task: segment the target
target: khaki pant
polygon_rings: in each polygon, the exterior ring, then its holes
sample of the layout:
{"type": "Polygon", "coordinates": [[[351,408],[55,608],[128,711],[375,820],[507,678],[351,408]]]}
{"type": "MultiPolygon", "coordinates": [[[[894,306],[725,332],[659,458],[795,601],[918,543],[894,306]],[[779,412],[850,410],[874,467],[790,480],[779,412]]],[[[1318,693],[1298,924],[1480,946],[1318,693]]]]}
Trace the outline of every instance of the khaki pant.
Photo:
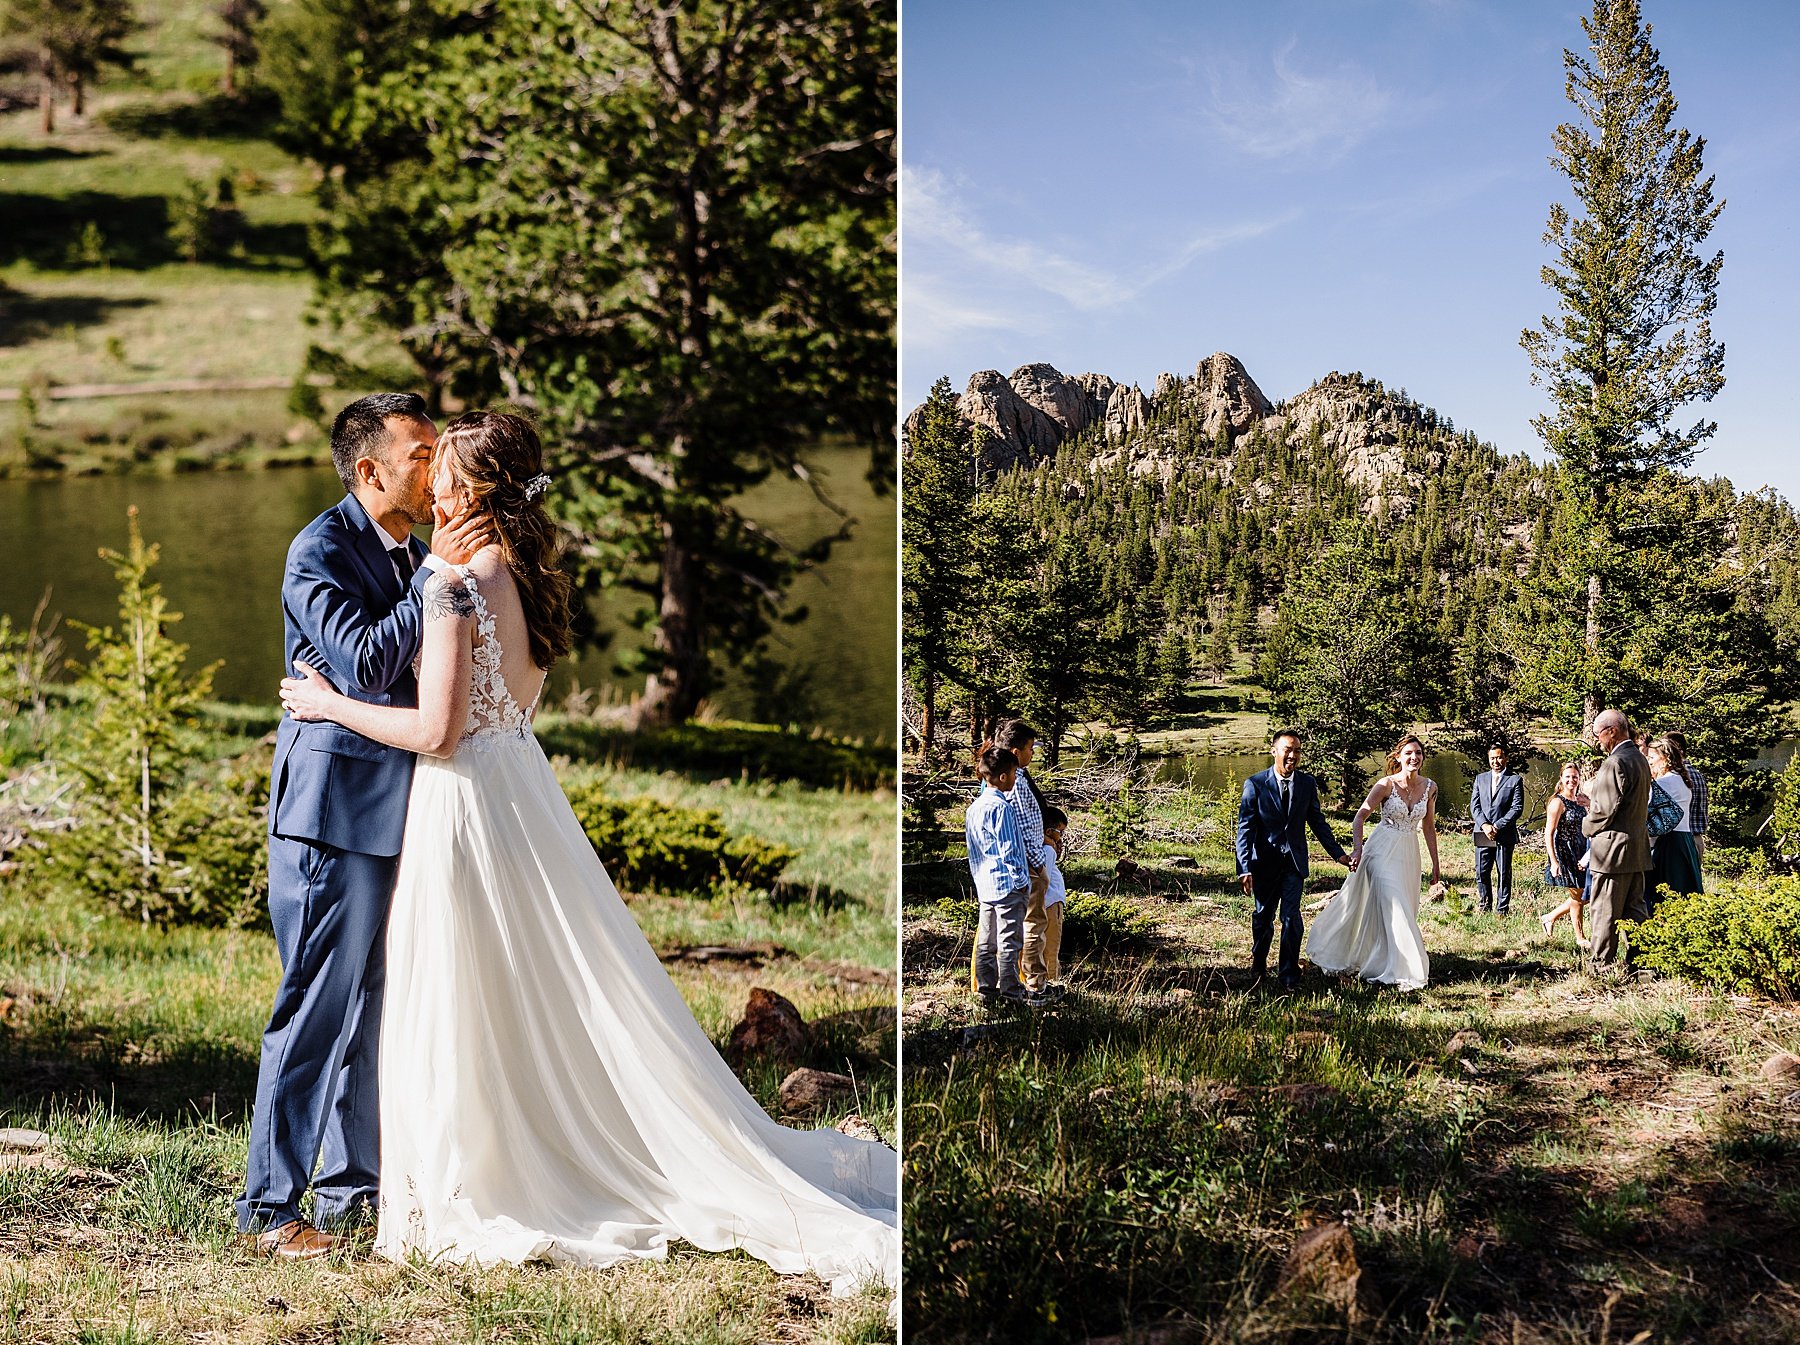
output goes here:
{"type": "Polygon", "coordinates": [[[1049,882],[1049,873],[1046,867],[1031,870],[1024,924],[1023,948],[1019,964],[1021,981],[1028,992],[1035,993],[1043,989],[1047,981],[1045,954],[1045,938],[1047,919],[1045,903],[1049,882]]]}
{"type": "Polygon", "coordinates": [[[1045,975],[1048,982],[1060,981],[1059,959],[1065,901],[1059,901],[1045,906],[1045,919],[1043,953],[1045,975]]]}
{"type": "Polygon", "coordinates": [[[1621,918],[1642,921],[1650,917],[1645,901],[1645,873],[1594,874],[1586,908],[1591,959],[1596,966],[1613,963],[1617,955],[1618,933],[1615,922],[1621,918]]]}

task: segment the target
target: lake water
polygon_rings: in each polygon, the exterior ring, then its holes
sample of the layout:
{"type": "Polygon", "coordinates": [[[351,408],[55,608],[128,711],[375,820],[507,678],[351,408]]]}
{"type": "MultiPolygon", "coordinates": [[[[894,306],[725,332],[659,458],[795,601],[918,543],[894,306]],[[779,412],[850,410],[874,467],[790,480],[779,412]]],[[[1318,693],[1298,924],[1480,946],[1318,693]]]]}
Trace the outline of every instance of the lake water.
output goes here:
{"type": "MultiPolygon", "coordinates": [[[[279,584],[287,546],[300,527],[344,495],[332,469],[318,468],[0,482],[0,611],[23,623],[48,588],[51,612],[101,625],[116,620],[117,591],[109,567],[96,556],[100,547],[124,548],[127,506],[136,504],[145,538],[163,547],[155,573],[172,608],[184,615],[173,634],[190,645],[190,668],[223,658],[214,687],[221,699],[272,702],[282,666],[279,584]]],[[[826,490],[859,520],[853,540],[836,548],[827,564],[797,580],[790,599],[809,608],[808,618],[775,634],[778,661],[807,677],[807,693],[790,698],[793,718],[839,733],[891,743],[896,719],[896,507],[892,496],[879,499],[865,481],[867,450],[832,446],[812,456],[826,490]]],[[[641,680],[616,673],[616,650],[642,638],[621,620],[641,599],[620,592],[599,604],[605,626],[616,631],[614,649],[587,653],[556,668],[545,704],[552,704],[576,683],[619,701],[641,688],[641,680]]],[[[797,548],[835,530],[836,519],[803,484],[785,479],[763,483],[740,502],[748,515],[797,548]]],[[[724,715],[750,718],[754,698],[735,671],[711,700],[724,715]]],[[[80,657],[84,638],[65,629],[67,650],[80,657]]]]}

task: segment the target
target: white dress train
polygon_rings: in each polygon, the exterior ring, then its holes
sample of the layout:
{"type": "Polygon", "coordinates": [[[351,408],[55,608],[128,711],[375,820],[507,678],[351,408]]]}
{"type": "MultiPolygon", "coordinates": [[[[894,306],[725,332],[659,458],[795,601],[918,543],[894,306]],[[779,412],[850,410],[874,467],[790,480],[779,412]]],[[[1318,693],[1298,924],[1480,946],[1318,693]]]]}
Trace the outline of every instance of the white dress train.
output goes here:
{"type": "Polygon", "coordinates": [[[465,575],[478,616],[469,730],[450,759],[419,759],[390,919],[380,1058],[381,1166],[378,1253],[490,1265],[534,1259],[602,1267],[630,1258],[662,1258],[674,1238],[708,1250],[742,1249],[783,1273],[813,1271],[843,1294],[868,1281],[898,1283],[897,1155],[887,1147],[829,1130],[797,1131],[776,1123],[745,1090],[698,1025],[610,881],[503,678],[493,619],[472,575],[465,575]]]}
{"type": "Polygon", "coordinates": [[[1411,809],[1391,791],[1380,807],[1379,822],[1365,841],[1360,865],[1313,921],[1306,951],[1312,963],[1327,972],[1353,972],[1364,979],[1411,990],[1423,988],[1429,981],[1429,960],[1417,919],[1421,877],[1420,830],[1436,785],[1428,781],[1425,794],[1411,809]]]}

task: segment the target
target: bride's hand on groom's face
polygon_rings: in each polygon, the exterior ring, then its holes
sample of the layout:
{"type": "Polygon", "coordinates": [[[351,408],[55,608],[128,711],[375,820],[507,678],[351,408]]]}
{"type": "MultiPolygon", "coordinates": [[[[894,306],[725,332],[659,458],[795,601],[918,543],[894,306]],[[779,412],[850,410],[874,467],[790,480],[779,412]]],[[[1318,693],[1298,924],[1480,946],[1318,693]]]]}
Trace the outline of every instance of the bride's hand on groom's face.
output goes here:
{"type": "Polygon", "coordinates": [[[484,517],[477,516],[466,509],[453,517],[447,516],[441,506],[433,505],[434,529],[430,548],[432,553],[451,565],[466,565],[479,550],[495,541],[489,521],[484,517]]]}
{"type": "Polygon", "coordinates": [[[302,676],[283,679],[280,685],[280,698],[287,713],[297,720],[318,720],[327,718],[331,700],[336,696],[335,688],[315,670],[302,662],[296,661],[294,667],[302,676]]]}

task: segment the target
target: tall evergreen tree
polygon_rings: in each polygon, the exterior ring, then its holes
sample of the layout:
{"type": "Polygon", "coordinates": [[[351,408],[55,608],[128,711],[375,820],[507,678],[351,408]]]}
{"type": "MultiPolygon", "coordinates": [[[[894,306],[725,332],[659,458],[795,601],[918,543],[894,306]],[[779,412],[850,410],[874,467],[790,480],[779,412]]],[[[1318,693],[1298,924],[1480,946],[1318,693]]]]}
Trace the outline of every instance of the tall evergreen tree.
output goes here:
{"type": "Polygon", "coordinates": [[[921,752],[930,761],[937,734],[938,691],[943,681],[965,677],[966,628],[978,582],[973,544],[976,448],[957,410],[957,400],[948,378],[939,378],[919,412],[908,419],[901,466],[902,495],[906,511],[901,550],[903,663],[920,692],[922,704],[921,752]]]}
{"type": "Polygon", "coordinates": [[[1580,534],[1572,579],[1585,589],[1581,629],[1573,634],[1582,653],[1583,718],[1587,722],[1618,694],[1612,671],[1620,665],[1614,633],[1633,567],[1630,528],[1640,484],[1657,469],[1687,466],[1717,426],[1703,417],[1684,427],[1675,423],[1682,406],[1708,401],[1722,388],[1724,349],[1710,331],[1723,255],[1700,253],[1722,207],[1703,168],[1704,141],[1673,125],[1677,104],[1636,0],[1594,0],[1592,15],[1582,21],[1589,52],[1564,51],[1565,91],[1581,118],[1555,129],[1553,165],[1568,179],[1575,205],[1553,204],[1545,237],[1555,256],[1540,272],[1558,311],[1521,335],[1537,383],[1548,388],[1553,408],[1532,424],[1564,469],[1560,478],[1572,493],[1572,524],[1580,534]]]}

